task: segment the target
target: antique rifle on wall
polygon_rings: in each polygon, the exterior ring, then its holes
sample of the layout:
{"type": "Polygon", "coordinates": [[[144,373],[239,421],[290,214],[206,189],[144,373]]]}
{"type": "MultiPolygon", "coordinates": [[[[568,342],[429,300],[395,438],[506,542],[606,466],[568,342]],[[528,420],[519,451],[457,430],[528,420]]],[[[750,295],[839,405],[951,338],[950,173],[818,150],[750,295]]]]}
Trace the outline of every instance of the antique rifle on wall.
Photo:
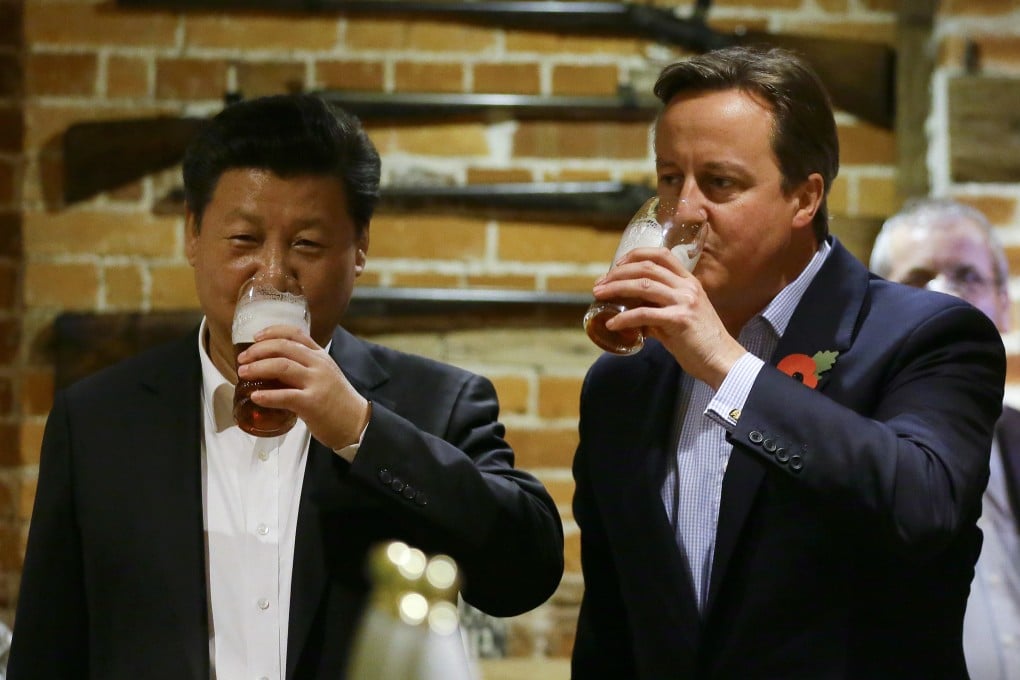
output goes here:
{"type": "MultiPolygon", "coordinates": [[[[612,181],[488,183],[450,186],[408,185],[390,185],[381,187],[378,212],[440,212],[446,215],[456,210],[498,219],[506,217],[516,220],[585,224],[593,228],[618,231],[648,198],[656,193],[653,186],[612,181]]],[[[183,212],[184,202],[183,189],[177,188],[157,203],[153,210],[159,214],[178,214],[183,212]]]]}
{"type": "MultiPolygon", "coordinates": [[[[313,93],[355,115],[367,123],[384,121],[390,123],[403,124],[464,119],[569,120],[652,120],[658,107],[653,98],[636,96],[625,88],[615,96],[546,96],[499,94],[451,94],[320,91],[313,93]]],[[[188,143],[209,120],[205,118],[160,116],[152,118],[79,122],[68,127],[63,137],[64,173],[64,202],[72,203],[138,179],[153,172],[171,167],[181,160],[188,143]]]]}
{"type": "Polygon", "coordinates": [[[334,12],[344,15],[383,17],[404,17],[449,20],[495,27],[553,32],[640,38],[677,46],[698,53],[733,45],[764,44],[796,50],[814,67],[825,84],[836,106],[876,125],[892,128],[894,115],[895,51],[884,43],[775,33],[752,30],[729,34],[718,32],[708,26],[705,19],[712,0],[697,0],[691,17],[679,17],[673,10],[630,1],[625,2],[568,0],[264,0],[117,0],[119,5],[129,7],[156,7],[174,9],[236,10],[247,9],[305,12],[334,12]]]}

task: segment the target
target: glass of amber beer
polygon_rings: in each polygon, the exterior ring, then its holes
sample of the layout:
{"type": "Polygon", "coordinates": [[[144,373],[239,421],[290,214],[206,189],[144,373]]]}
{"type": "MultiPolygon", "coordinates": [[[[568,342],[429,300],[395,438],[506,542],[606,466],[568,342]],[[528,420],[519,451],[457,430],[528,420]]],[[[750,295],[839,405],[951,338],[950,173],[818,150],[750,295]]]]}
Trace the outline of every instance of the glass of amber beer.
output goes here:
{"type": "MultiPolygon", "coordinates": [[[[613,259],[613,265],[632,249],[646,247],[667,247],[676,256],[687,271],[692,271],[700,258],[707,232],[707,222],[702,214],[693,220],[685,200],[655,196],[647,200],[631,219],[625,229],[613,259]]],[[[612,317],[642,303],[629,300],[595,300],[589,307],[583,319],[583,326],[591,340],[603,350],[620,355],[630,355],[639,351],[644,346],[644,332],[639,328],[630,328],[619,331],[610,331],[604,324],[612,317]]]]}
{"type": "MultiPolygon", "coordinates": [[[[309,332],[310,321],[307,303],[296,280],[289,278],[282,282],[275,282],[266,277],[256,275],[245,282],[240,290],[235,310],[232,328],[232,340],[235,351],[235,358],[254,343],[254,337],[258,331],[273,325],[292,325],[309,332]]],[[[252,392],[263,389],[280,389],[288,386],[278,380],[244,380],[238,377],[233,400],[233,415],[235,421],[243,431],[256,436],[271,437],[282,435],[289,431],[296,421],[296,415],[290,410],[261,407],[251,400],[252,392]]]]}

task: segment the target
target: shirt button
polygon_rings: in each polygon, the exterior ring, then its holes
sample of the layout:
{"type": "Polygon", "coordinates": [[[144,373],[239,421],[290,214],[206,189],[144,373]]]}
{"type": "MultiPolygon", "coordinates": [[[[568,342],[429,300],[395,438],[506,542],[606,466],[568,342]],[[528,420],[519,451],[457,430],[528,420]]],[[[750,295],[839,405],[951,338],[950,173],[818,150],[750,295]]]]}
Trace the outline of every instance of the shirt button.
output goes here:
{"type": "Polygon", "coordinates": [[[264,610],[268,609],[270,605],[269,599],[265,598],[261,598],[257,601],[257,605],[259,609],[264,610]]]}
{"type": "Polygon", "coordinates": [[[268,451],[261,450],[263,451],[258,451],[257,455],[259,459],[259,460],[264,462],[268,460],[269,456],[269,455],[268,451]]]}
{"type": "Polygon", "coordinates": [[[268,526],[264,524],[259,524],[257,528],[257,533],[261,536],[267,536],[270,530],[268,526]]]}

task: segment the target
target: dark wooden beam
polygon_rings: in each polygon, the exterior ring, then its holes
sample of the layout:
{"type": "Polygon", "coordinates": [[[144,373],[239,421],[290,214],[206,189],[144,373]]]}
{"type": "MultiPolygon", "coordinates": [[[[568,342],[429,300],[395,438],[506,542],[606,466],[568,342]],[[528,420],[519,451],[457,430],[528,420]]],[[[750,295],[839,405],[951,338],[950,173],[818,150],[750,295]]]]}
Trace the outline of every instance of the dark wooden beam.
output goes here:
{"type": "Polygon", "coordinates": [[[896,109],[895,126],[898,162],[897,187],[900,201],[927,195],[930,190],[930,179],[927,164],[928,145],[925,129],[931,109],[931,84],[934,68],[933,23],[937,0],[899,0],[897,10],[896,109]]]}

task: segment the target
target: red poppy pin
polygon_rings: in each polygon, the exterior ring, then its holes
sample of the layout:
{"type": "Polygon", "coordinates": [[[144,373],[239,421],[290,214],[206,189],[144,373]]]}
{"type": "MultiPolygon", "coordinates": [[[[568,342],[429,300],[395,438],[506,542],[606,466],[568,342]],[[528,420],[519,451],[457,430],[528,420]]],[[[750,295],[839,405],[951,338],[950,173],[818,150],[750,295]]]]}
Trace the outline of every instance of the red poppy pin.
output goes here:
{"type": "Polygon", "coordinates": [[[831,369],[835,362],[839,352],[835,351],[821,351],[811,356],[804,354],[790,354],[783,358],[777,365],[778,369],[801,382],[806,386],[812,389],[816,387],[821,374],[831,369]]]}

